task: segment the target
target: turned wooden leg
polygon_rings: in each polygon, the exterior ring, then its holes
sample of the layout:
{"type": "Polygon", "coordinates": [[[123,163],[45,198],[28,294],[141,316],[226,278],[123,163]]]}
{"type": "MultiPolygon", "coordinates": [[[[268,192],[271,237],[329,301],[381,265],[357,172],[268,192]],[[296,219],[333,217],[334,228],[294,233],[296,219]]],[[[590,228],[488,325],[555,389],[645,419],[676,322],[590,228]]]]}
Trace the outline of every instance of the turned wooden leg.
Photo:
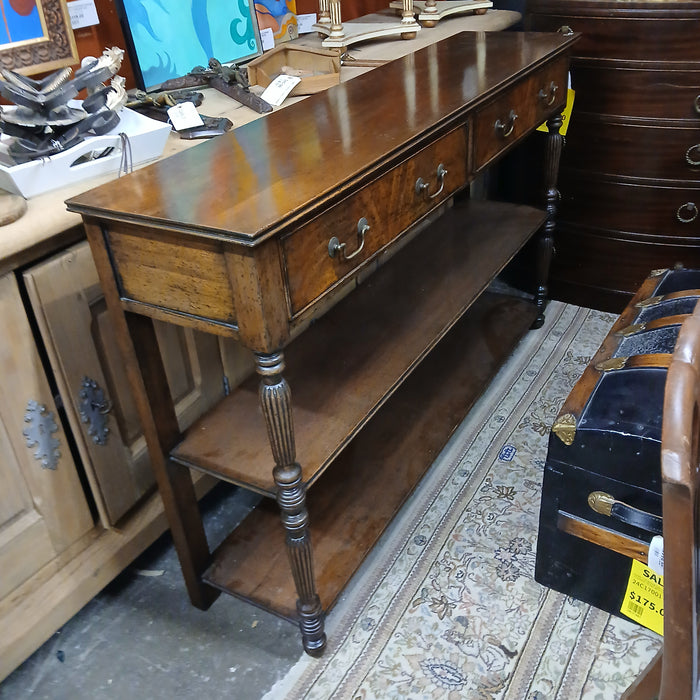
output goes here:
{"type": "Polygon", "coordinates": [[[559,192],[556,186],[558,178],[560,157],[562,148],[563,138],[559,131],[564,119],[560,113],[547,120],[548,132],[545,155],[545,201],[547,216],[546,221],[540,234],[539,245],[536,267],[536,273],[537,289],[535,297],[538,313],[532,328],[540,328],[544,322],[544,314],[548,293],[548,281],[554,248],[554,241],[553,234],[556,223],[557,204],[559,197],[559,192]]]}
{"type": "Polygon", "coordinates": [[[256,353],[257,370],[261,377],[260,390],[260,399],[275,464],[273,474],[277,490],[277,498],[286,535],[286,545],[298,597],[297,603],[304,650],[314,656],[322,654],[326,642],[323,615],[319,597],[316,591],[311,543],[308,528],[309,521],[300,465],[296,461],[290,389],[282,374],[284,363],[283,353],[268,354],[256,353]]]}

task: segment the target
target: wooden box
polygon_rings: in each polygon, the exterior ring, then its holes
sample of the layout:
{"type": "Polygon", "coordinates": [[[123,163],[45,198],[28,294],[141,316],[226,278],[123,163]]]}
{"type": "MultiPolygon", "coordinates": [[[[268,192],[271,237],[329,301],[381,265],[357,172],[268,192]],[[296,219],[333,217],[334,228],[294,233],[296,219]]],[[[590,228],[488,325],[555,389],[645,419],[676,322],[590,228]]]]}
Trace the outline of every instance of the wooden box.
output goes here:
{"type": "Polygon", "coordinates": [[[281,45],[246,64],[250,84],[266,87],[280,74],[297,75],[302,79],[292,90],[289,96],[314,94],[325,90],[340,82],[340,54],[338,50],[319,49],[290,45],[281,45]]]}
{"type": "Polygon", "coordinates": [[[646,562],[650,539],[661,532],[661,494],[660,449],[663,397],[667,370],[681,324],[700,299],[700,270],[676,269],[653,272],[620,316],[559,412],[550,434],[543,481],[535,575],[537,582],[618,615],[634,558],[646,562]]]}

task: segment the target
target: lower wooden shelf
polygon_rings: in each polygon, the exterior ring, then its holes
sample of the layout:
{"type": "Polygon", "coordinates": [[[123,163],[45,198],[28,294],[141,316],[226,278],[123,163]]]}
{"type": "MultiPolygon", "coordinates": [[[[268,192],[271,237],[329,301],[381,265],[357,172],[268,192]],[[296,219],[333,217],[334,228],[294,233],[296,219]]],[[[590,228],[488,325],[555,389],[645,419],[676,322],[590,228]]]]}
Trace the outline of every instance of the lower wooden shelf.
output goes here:
{"type": "MultiPolygon", "coordinates": [[[[439,453],[447,441],[536,316],[535,306],[529,301],[487,292],[482,295],[419,367],[411,375],[309,491],[307,498],[317,586],[323,608],[327,611],[439,453]]],[[[290,620],[296,620],[296,593],[290,572],[278,508],[272,500],[264,500],[219,547],[203,579],[211,585],[290,620]]]]}

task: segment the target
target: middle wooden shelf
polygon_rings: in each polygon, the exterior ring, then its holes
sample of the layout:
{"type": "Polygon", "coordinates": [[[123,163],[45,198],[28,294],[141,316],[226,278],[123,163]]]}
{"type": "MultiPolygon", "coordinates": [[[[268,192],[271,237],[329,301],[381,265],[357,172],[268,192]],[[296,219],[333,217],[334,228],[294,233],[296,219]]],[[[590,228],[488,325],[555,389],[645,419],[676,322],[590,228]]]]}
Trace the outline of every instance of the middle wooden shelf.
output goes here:
{"type": "MultiPolygon", "coordinates": [[[[545,221],[545,212],[528,207],[485,201],[467,201],[450,209],[391,258],[391,264],[383,266],[285,348],[285,376],[291,388],[297,459],[302,466],[304,485],[311,486],[359,431],[445,335],[545,221]]],[[[258,397],[258,380],[254,375],[190,428],[170,456],[176,463],[216,475],[222,479],[273,498],[276,493],[271,469],[274,465],[258,397]]]]}

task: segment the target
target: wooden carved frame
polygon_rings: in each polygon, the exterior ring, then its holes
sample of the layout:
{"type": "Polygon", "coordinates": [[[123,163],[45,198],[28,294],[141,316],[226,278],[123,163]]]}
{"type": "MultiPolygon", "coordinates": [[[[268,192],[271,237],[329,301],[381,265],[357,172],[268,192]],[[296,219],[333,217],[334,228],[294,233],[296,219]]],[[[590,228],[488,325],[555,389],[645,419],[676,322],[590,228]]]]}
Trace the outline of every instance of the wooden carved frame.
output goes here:
{"type": "Polygon", "coordinates": [[[46,72],[79,63],[78,52],[71,24],[70,16],[66,4],[66,0],[37,0],[37,9],[41,17],[44,35],[35,39],[0,45],[0,67],[28,75],[46,72]]]}

